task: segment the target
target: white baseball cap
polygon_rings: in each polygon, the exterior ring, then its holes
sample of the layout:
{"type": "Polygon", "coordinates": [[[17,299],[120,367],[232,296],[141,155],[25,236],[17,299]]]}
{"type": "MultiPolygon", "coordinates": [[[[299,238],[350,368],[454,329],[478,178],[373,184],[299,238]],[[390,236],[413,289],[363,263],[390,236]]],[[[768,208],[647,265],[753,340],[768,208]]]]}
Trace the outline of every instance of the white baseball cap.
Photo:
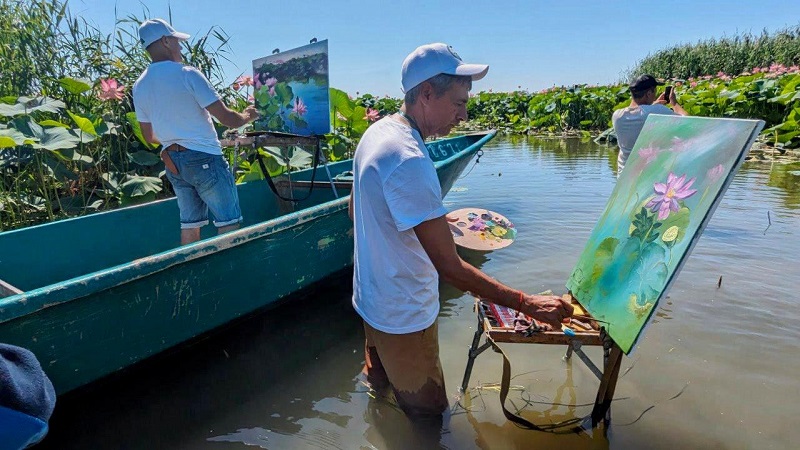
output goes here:
{"type": "Polygon", "coordinates": [[[420,46],[407,56],[403,63],[402,70],[402,82],[403,92],[407,92],[421,83],[439,74],[471,76],[473,81],[481,79],[487,74],[489,66],[482,64],[466,64],[450,45],[442,43],[435,43],[420,46]]]}
{"type": "Polygon", "coordinates": [[[187,40],[191,37],[189,34],[178,32],[168,23],[162,19],[157,18],[143,21],[138,30],[141,44],[146,48],[152,43],[165,36],[170,36],[178,38],[180,40],[187,40]]]}

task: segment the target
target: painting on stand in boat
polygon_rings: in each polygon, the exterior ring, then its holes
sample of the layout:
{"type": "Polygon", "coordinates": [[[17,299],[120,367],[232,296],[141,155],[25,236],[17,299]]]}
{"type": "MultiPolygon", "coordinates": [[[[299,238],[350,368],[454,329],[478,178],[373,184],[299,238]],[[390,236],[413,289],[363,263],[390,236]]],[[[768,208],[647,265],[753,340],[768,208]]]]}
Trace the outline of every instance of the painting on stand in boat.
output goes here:
{"type": "Polygon", "coordinates": [[[255,130],[283,132],[304,135],[322,135],[330,132],[330,119],[328,65],[328,41],[324,40],[301,47],[254,60],[253,65],[254,101],[260,116],[254,123],[255,130]]]}
{"type": "Polygon", "coordinates": [[[610,336],[625,353],[630,353],[705,226],[764,123],[756,120],[720,119],[693,117],[650,115],[647,120],[602,214],[567,284],[576,299],[596,318],[604,322],[610,336]]]}

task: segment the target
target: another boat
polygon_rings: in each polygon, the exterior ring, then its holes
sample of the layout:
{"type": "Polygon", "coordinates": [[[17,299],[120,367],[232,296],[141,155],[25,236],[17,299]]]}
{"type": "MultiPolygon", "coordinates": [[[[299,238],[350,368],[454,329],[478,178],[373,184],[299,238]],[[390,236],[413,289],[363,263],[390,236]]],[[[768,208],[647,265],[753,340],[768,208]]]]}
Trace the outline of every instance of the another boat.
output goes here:
{"type": "MultiPolygon", "coordinates": [[[[238,186],[245,223],[236,231],[219,236],[209,235],[197,243],[179,247],[178,207],[172,198],[137,206],[0,233],[0,342],[18,345],[32,350],[61,395],[271,304],[353,263],[352,225],[347,212],[349,184],[337,183],[338,199],[325,170],[318,170],[313,194],[292,212],[281,212],[286,203],[280,202],[263,181],[246,183],[238,186]]],[[[482,145],[494,136],[494,131],[429,142],[429,149],[445,195],[482,145]]],[[[294,195],[302,198],[311,182],[311,169],[292,173],[294,195]]],[[[352,169],[352,160],[329,164],[332,179],[352,169]]]]}

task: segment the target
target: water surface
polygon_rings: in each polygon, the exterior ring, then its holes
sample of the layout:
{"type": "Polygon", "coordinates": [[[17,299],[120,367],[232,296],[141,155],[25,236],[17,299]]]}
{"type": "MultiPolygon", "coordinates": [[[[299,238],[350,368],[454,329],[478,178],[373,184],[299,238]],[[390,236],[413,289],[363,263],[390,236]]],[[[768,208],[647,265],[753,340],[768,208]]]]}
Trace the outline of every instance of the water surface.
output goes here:
{"type": "MultiPolygon", "coordinates": [[[[495,384],[500,381],[501,359],[491,351],[479,356],[471,378],[469,398],[456,399],[475,325],[471,298],[447,285],[441,285],[440,346],[452,412],[446,416],[443,430],[414,426],[389,402],[372,398],[357,377],[363,363],[363,330],[350,305],[351,279],[347,272],[331,279],[285,305],[221,331],[181,351],[161,357],[59,401],[44,449],[377,449],[670,448],[789,449],[800,443],[798,375],[800,371],[800,312],[796,284],[800,277],[800,167],[745,163],[632,356],[624,359],[612,411],[614,421],[609,434],[555,436],[519,429],[502,416],[495,384]]],[[[576,140],[498,138],[486,145],[483,158],[446,198],[447,208],[485,207],[506,215],[518,226],[518,240],[507,249],[483,255],[467,255],[469,261],[505,283],[532,292],[550,289],[563,294],[565,283],[613,187],[616,155],[605,147],[576,140]]],[[[571,365],[561,360],[564,347],[512,344],[503,346],[512,360],[515,390],[508,396],[528,419],[543,423],[589,414],[593,402],[598,382],[576,358],[571,365]]],[[[599,348],[586,349],[599,364],[599,348]]]]}

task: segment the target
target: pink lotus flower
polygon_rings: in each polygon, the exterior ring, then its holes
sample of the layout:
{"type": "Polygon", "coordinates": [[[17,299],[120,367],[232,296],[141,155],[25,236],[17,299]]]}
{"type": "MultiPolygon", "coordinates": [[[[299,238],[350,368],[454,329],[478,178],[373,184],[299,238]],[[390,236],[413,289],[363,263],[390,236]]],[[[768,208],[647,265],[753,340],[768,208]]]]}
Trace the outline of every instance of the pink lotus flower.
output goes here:
{"type": "Polygon", "coordinates": [[[685,140],[675,136],[672,140],[672,144],[669,150],[675,153],[680,153],[688,149],[689,143],[685,140]]]}
{"type": "Polygon", "coordinates": [[[368,121],[373,122],[379,119],[380,115],[378,111],[374,109],[370,108],[367,108],[365,117],[368,121]]]}
{"type": "Polygon", "coordinates": [[[233,89],[237,91],[242,87],[245,86],[252,86],[254,85],[252,77],[246,76],[241,76],[236,79],[232,85],[233,89]]]}
{"type": "Polygon", "coordinates": [[[659,153],[659,149],[655,147],[650,146],[639,150],[639,157],[645,161],[645,164],[648,164],[654,160],[659,153]]]}
{"type": "Polygon", "coordinates": [[[689,85],[693,88],[697,86],[697,82],[695,81],[691,81],[689,85]]]}
{"type": "Polygon", "coordinates": [[[667,218],[671,212],[677,212],[681,209],[678,200],[686,199],[698,191],[690,188],[696,178],[686,181],[686,175],[677,178],[674,173],[670,172],[666,183],[654,182],[654,190],[657,195],[644,206],[650,208],[653,213],[658,212],[658,219],[663,220],[667,218]]]}
{"type": "Polygon", "coordinates": [[[298,116],[302,116],[307,112],[307,108],[300,97],[296,97],[295,100],[294,111],[298,116]]]}
{"type": "Polygon", "coordinates": [[[276,94],[274,86],[273,86],[271,87],[270,87],[268,92],[271,97],[275,96],[276,94]]]}
{"type": "Polygon", "coordinates": [[[264,85],[265,85],[271,88],[275,86],[277,84],[277,80],[275,77],[271,77],[267,79],[266,78],[264,85]]]}
{"type": "Polygon", "coordinates": [[[718,180],[722,175],[725,171],[723,166],[720,164],[717,165],[708,170],[706,175],[708,179],[712,182],[714,182],[718,180]]]}
{"type": "Polygon", "coordinates": [[[103,101],[116,100],[122,100],[124,97],[124,93],[125,87],[118,84],[117,80],[112,78],[107,79],[100,79],[101,90],[98,94],[98,98],[103,101]]]}

